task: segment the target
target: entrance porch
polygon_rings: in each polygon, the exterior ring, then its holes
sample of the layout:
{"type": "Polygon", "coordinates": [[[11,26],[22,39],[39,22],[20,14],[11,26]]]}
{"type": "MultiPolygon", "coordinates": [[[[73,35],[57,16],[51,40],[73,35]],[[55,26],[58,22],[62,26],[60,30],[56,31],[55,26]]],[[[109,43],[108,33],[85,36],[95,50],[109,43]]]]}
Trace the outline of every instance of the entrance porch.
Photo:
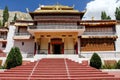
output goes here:
{"type": "Polygon", "coordinates": [[[77,42],[78,38],[78,32],[36,32],[34,36],[35,38],[35,40],[34,51],[35,49],[34,54],[78,54],[78,40],[77,42]]]}

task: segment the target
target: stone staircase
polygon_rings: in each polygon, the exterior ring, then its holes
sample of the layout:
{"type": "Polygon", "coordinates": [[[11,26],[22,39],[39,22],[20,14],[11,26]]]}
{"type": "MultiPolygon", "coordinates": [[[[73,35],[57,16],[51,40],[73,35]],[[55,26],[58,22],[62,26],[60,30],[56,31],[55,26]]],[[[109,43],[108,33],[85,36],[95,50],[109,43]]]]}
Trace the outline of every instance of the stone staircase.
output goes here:
{"type": "Polygon", "coordinates": [[[20,66],[13,68],[10,69],[0,73],[0,80],[120,80],[120,78],[115,78],[114,75],[108,75],[108,73],[100,71],[101,70],[96,69],[86,65],[80,64],[78,63],[65,58],[44,58],[38,61],[28,63],[30,64],[20,66]]]}

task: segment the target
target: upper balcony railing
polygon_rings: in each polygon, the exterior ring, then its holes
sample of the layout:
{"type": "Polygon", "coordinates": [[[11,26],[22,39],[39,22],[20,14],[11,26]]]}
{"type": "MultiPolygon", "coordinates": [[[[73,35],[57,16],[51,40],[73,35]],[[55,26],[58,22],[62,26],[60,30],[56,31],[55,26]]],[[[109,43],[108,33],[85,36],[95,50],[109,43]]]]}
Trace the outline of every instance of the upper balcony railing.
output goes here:
{"type": "Polygon", "coordinates": [[[101,36],[108,35],[116,35],[116,32],[84,32],[83,35],[103,35],[101,36]]]}
{"type": "Polygon", "coordinates": [[[15,36],[27,36],[31,34],[26,32],[27,33],[17,33],[16,31],[15,36]]]}
{"type": "Polygon", "coordinates": [[[2,39],[6,40],[7,39],[7,35],[2,35],[1,37],[0,35],[0,39],[2,39]]]}
{"type": "Polygon", "coordinates": [[[39,25],[37,26],[29,26],[29,29],[85,29],[85,26],[81,26],[73,25],[39,25]]]}

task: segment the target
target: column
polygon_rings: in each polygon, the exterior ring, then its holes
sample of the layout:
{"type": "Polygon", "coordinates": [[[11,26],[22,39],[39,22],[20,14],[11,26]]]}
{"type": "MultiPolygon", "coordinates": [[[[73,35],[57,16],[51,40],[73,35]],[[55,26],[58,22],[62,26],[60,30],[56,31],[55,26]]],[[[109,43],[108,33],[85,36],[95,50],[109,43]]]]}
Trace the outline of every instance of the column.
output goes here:
{"type": "Polygon", "coordinates": [[[62,38],[62,54],[64,54],[64,38],[62,38]]]}
{"type": "Polygon", "coordinates": [[[48,44],[48,54],[50,54],[50,41],[48,44]]]}
{"type": "Polygon", "coordinates": [[[76,42],[76,54],[78,54],[78,42],[76,42]]]}
{"type": "Polygon", "coordinates": [[[78,40],[76,36],[74,43],[75,41],[74,46],[75,54],[78,54],[78,40]]]}
{"type": "Polygon", "coordinates": [[[64,54],[64,41],[62,44],[62,54],[64,54]]]}
{"type": "Polygon", "coordinates": [[[36,53],[36,47],[37,49],[36,45],[36,41],[34,44],[34,56],[36,53]]]}
{"type": "Polygon", "coordinates": [[[78,38],[78,54],[82,53],[81,52],[81,45],[80,47],[81,41],[80,42],[81,38],[82,37],[78,38]]]}
{"type": "Polygon", "coordinates": [[[38,44],[38,54],[40,54],[40,44],[38,44]]]}
{"type": "Polygon", "coordinates": [[[50,43],[51,41],[49,37],[48,40],[48,54],[52,53],[51,52],[50,47],[51,49],[50,45],[51,47],[50,43]]]}

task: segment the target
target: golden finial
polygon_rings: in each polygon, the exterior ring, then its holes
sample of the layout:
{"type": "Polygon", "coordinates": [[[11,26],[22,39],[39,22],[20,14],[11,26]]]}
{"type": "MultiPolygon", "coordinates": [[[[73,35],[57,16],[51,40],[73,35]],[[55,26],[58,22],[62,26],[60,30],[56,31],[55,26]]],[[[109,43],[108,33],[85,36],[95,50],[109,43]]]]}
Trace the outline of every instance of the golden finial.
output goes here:
{"type": "Polygon", "coordinates": [[[39,4],[39,7],[41,7],[41,4],[39,4]]]}
{"type": "Polygon", "coordinates": [[[75,5],[74,3],[72,7],[73,7],[74,9],[75,5]]]}
{"type": "Polygon", "coordinates": [[[92,20],[94,20],[94,16],[92,16],[92,20]]]}
{"type": "Polygon", "coordinates": [[[27,7],[26,9],[27,13],[29,13],[29,9],[27,7]]]}
{"type": "Polygon", "coordinates": [[[58,1],[56,5],[59,5],[59,3],[58,1]]]}

